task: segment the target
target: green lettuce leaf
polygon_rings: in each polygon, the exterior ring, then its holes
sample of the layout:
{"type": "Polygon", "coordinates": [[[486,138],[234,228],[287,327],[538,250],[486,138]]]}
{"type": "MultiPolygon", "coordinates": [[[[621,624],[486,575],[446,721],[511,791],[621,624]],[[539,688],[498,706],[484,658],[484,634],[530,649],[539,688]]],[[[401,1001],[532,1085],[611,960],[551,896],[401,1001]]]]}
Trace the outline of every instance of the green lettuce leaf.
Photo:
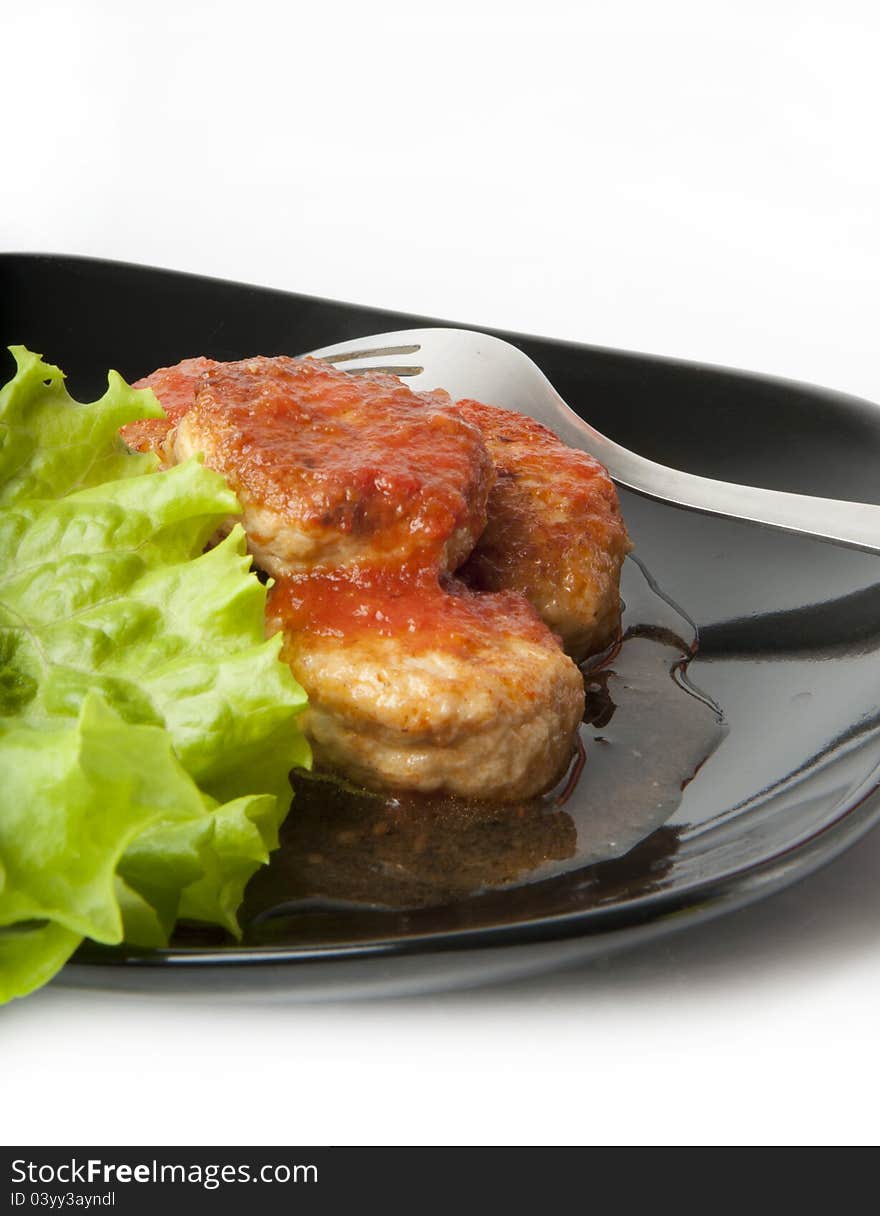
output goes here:
{"type": "Polygon", "coordinates": [[[0,1003],[28,994],[49,981],[67,961],[82,941],[82,936],[56,923],[47,922],[34,924],[25,924],[0,932],[0,1003]]]}
{"type": "Polygon", "coordinates": [[[118,435],[120,427],[135,419],[165,416],[153,393],[131,390],[116,372],[109,372],[109,390],[97,403],[78,404],[67,393],[62,372],[22,346],[10,347],[17,365],[17,375],[0,390],[0,505],[23,498],[56,498],[83,487],[134,476],[157,467],[153,455],[130,455],[118,435]]]}
{"type": "Polygon", "coordinates": [[[126,422],[162,414],[151,392],[130,389],[114,372],[101,400],[81,406],[66,393],[62,373],[23,348],[13,348],[19,372],[0,392],[0,782],[0,1000],[24,993],[52,976],[84,936],[103,943],[164,944],[179,916],[214,922],[237,933],[236,911],[249,878],[268,858],[291,798],[288,771],[310,765],[310,751],[295,721],[306,698],[279,657],[280,637],[264,640],[265,589],[251,572],[243,532],[237,524],[219,544],[203,550],[239,507],[223,479],[196,461],[159,473],[154,459],[129,453],[117,434],[126,422]]]}

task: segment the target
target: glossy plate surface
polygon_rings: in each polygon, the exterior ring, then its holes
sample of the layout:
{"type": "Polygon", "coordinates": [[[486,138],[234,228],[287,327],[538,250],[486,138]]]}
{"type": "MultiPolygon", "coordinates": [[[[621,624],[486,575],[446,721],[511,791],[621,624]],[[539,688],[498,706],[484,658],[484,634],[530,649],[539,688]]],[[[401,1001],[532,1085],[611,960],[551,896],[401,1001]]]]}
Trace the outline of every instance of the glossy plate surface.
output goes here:
{"type": "MultiPolygon", "coordinates": [[[[483,815],[456,805],[396,806],[336,798],[313,786],[301,793],[285,833],[285,847],[248,890],[241,946],[191,930],[163,952],[84,949],[62,975],[65,982],[235,992],[265,990],[305,997],[430,989],[537,972],[611,949],[754,900],[807,873],[861,836],[880,815],[880,566],[876,557],[667,507],[623,491],[620,502],[640,561],[627,563],[624,584],[626,639],[602,670],[587,672],[590,710],[582,732],[588,761],[575,788],[538,804],[483,815]]],[[[706,366],[502,333],[529,353],[570,404],[605,433],[649,457],[711,477],[805,493],[880,503],[880,407],[825,390],[706,366]]],[[[294,354],[351,337],[437,321],[160,270],[63,256],[0,256],[0,332],[4,344],[22,342],[66,369],[75,396],[100,393],[108,366],[130,379],[193,354],[229,360],[253,354],[294,354]]]]}

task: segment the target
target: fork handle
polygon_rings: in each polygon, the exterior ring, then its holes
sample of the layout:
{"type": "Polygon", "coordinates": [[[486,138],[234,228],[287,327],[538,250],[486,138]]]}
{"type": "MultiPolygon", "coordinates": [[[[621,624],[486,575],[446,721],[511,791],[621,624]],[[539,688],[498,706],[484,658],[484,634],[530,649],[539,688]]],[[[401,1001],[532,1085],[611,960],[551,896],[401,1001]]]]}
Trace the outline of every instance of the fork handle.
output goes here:
{"type": "Polygon", "coordinates": [[[602,462],[616,482],[640,494],[708,514],[743,520],[787,532],[800,534],[874,554],[880,554],[880,505],[821,498],[730,483],[699,476],[665,466],[631,452],[596,431],[579,419],[577,446],[584,448],[602,462]]]}

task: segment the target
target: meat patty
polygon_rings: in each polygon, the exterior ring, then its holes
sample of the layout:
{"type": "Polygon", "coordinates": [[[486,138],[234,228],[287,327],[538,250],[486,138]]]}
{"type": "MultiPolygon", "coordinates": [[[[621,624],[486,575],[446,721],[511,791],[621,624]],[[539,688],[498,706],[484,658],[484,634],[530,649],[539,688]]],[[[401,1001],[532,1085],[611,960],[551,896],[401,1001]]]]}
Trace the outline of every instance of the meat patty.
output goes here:
{"type": "Polygon", "coordinates": [[[276,576],[267,607],[268,628],[284,630],[284,656],[310,698],[303,722],[319,762],[371,787],[443,792],[503,800],[531,796],[553,785],[570,760],[584,701],[582,675],[560,646],[557,633],[576,654],[603,648],[619,620],[618,573],[628,545],[613,487],[598,462],[566,448],[550,432],[519,415],[466,401],[453,405],[443,393],[417,395],[392,376],[353,377],[319,362],[278,357],[222,364],[196,359],[146,378],[172,418],[133,437],[176,463],[201,451],[207,464],[225,475],[242,503],[245,529],[258,564],[276,576]]]}
{"type": "Polygon", "coordinates": [[[310,697],[302,722],[319,765],[342,771],[368,787],[448,793],[501,800],[527,797],[543,792],[561,778],[571,759],[573,735],[585,709],[581,674],[522,596],[513,593],[475,594],[451,578],[442,585],[429,577],[340,574],[317,579],[281,580],[270,590],[267,617],[271,627],[285,630],[283,656],[310,697]]]}
{"type": "Polygon", "coordinates": [[[259,565],[275,575],[301,573],[317,565],[337,567],[367,562],[397,565],[406,562],[435,563],[440,571],[455,568],[469,553],[485,524],[487,498],[495,474],[479,429],[447,405],[425,402],[394,377],[356,378],[313,359],[258,358],[208,367],[200,379],[192,407],[181,417],[169,440],[171,458],[177,463],[200,451],[207,465],[222,472],[240,500],[249,543],[259,565]]]}
{"type": "Polygon", "coordinates": [[[578,660],[602,650],[618,635],[620,616],[619,578],[622,561],[631,547],[618,506],[616,490],[605,468],[593,457],[565,446],[546,426],[515,412],[464,399],[455,406],[463,418],[479,427],[494,462],[496,477],[489,499],[487,525],[460,574],[469,587],[483,591],[514,590],[524,594],[546,624],[561,638],[566,651],[578,660]]]}

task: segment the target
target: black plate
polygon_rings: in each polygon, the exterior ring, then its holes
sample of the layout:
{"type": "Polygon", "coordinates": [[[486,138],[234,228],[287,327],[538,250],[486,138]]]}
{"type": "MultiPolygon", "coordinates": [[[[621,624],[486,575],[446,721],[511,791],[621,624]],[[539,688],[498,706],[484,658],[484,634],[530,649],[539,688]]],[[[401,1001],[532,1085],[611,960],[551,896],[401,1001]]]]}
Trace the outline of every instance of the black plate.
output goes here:
{"type": "MultiPolygon", "coordinates": [[[[62,975],[70,983],[231,990],[273,988],[308,996],[449,986],[538,971],[615,948],[752,901],[806,874],[856,840],[880,817],[880,565],[872,556],[663,506],[624,492],[621,505],[646,573],[630,563],[625,579],[628,635],[609,676],[593,674],[586,772],[568,801],[485,822],[443,811],[426,834],[398,816],[394,847],[381,845],[362,861],[357,827],[342,839],[357,843],[317,884],[302,869],[313,831],[304,810],[288,822],[288,847],[249,890],[242,947],[187,933],[167,952],[85,949],[62,975]],[[492,865],[467,867],[485,854],[492,865]]],[[[534,358],[573,407],[614,438],[649,457],[712,477],[826,496],[880,503],[880,410],[868,403],[822,389],[694,364],[504,333],[534,358]]],[[[0,329],[4,342],[23,342],[66,369],[75,395],[100,392],[111,365],[130,379],[194,353],[227,360],[255,353],[294,353],[364,334],[437,321],[149,268],[62,256],[0,256],[0,329]]]]}

